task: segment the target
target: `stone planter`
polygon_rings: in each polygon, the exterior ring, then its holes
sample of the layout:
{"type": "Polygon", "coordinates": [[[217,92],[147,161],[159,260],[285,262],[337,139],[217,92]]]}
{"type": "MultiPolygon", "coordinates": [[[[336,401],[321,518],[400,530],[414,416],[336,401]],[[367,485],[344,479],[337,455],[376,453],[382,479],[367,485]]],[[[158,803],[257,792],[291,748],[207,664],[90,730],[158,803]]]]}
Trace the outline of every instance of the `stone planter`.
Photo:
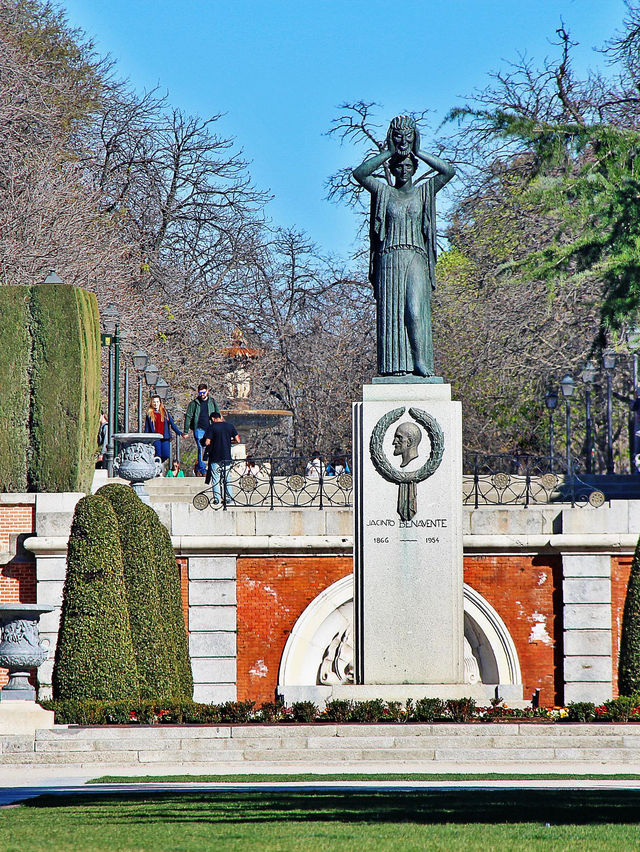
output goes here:
{"type": "Polygon", "coordinates": [[[35,690],[28,681],[30,670],[39,667],[48,656],[48,651],[39,643],[38,620],[41,613],[53,611],[53,607],[34,604],[0,604],[0,624],[2,636],[0,643],[0,665],[9,669],[9,681],[0,691],[0,701],[19,700],[35,701],[35,690]]]}
{"type": "Polygon", "coordinates": [[[119,477],[129,481],[132,488],[144,503],[150,503],[144,484],[147,480],[162,474],[162,462],[155,455],[153,442],[163,439],[161,435],[154,433],[119,433],[114,435],[114,439],[120,443],[121,448],[114,462],[114,467],[119,477]]]}

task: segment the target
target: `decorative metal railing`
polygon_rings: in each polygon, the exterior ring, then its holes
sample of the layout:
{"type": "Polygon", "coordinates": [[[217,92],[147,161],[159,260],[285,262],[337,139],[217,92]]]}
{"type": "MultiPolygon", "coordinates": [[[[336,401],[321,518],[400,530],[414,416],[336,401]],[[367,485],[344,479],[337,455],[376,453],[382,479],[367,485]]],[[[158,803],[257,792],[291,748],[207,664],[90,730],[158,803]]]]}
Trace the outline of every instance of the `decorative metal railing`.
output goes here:
{"type": "Polygon", "coordinates": [[[525,454],[485,454],[466,451],[464,455],[463,498],[464,505],[503,505],[518,504],[523,505],[568,502],[574,505],[602,506],[605,501],[605,495],[581,478],[578,459],[572,461],[571,475],[567,475],[567,463],[563,458],[525,454]]]}
{"type": "Polygon", "coordinates": [[[193,497],[193,505],[201,511],[209,507],[226,509],[229,505],[234,506],[274,508],[279,507],[313,507],[321,509],[332,506],[347,507],[352,506],[353,482],[351,474],[344,467],[331,464],[329,469],[336,471],[327,473],[328,465],[321,461],[315,464],[306,459],[293,457],[266,457],[252,459],[251,463],[243,461],[221,463],[218,470],[214,470],[211,485],[193,497]]]}
{"type": "MultiPolygon", "coordinates": [[[[329,465],[322,461],[315,464],[298,457],[271,457],[222,463],[213,473],[212,483],[193,497],[193,505],[200,510],[232,507],[259,507],[272,509],[283,507],[302,507],[322,509],[328,507],[351,507],[353,500],[353,478],[348,468],[329,465]]],[[[524,505],[558,503],[599,506],[605,502],[605,495],[581,478],[577,461],[571,475],[566,474],[566,460],[525,454],[483,454],[466,451],[464,455],[463,505],[478,507],[484,505],[524,505]]]]}

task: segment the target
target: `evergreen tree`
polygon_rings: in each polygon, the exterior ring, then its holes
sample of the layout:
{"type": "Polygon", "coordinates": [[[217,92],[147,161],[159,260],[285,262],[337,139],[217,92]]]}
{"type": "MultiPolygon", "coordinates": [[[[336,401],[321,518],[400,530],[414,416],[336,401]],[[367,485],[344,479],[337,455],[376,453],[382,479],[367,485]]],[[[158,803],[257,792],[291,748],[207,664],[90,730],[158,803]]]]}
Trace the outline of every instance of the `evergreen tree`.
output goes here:
{"type": "Polygon", "coordinates": [[[154,549],[153,523],[147,508],[129,486],[118,484],[111,484],[102,487],[97,493],[110,503],[115,513],[122,554],[127,602],[133,645],[139,676],[141,698],[153,700],[171,697],[174,691],[173,668],[170,659],[170,650],[166,637],[165,616],[161,609],[156,556],[154,549]]]}
{"type": "Polygon", "coordinates": [[[144,508],[149,517],[152,530],[152,540],[157,576],[160,608],[165,634],[165,640],[169,653],[173,683],[173,697],[191,699],[193,694],[193,680],[181,593],[180,576],[170,535],[154,511],[149,507],[144,508]]]}
{"type": "Polygon", "coordinates": [[[81,498],[76,507],[68,546],[67,573],[64,586],[62,610],[53,674],[53,693],[55,699],[74,699],[121,700],[138,698],[138,677],[129,621],[122,558],[115,514],[108,501],[96,494],[81,498]]]}
{"type": "Polygon", "coordinates": [[[634,555],[628,584],[623,616],[621,635],[618,675],[619,691],[620,695],[630,696],[640,692],[640,541],[639,539],[634,555]]]}

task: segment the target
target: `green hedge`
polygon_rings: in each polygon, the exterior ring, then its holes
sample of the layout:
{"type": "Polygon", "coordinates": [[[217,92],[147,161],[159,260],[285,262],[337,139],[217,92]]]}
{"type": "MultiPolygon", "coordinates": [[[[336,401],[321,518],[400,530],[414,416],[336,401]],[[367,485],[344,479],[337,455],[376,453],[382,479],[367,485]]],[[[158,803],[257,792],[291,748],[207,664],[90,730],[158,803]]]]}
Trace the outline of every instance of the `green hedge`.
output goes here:
{"type": "Polygon", "coordinates": [[[31,358],[30,313],[29,300],[30,290],[24,287],[2,286],[0,292],[0,491],[13,492],[27,492],[27,466],[29,439],[30,401],[31,394],[29,373],[31,358]]]}
{"type": "Polygon", "coordinates": [[[160,597],[154,549],[153,516],[158,517],[144,505],[131,487],[119,484],[111,484],[102,487],[97,493],[109,501],[116,515],[123,563],[130,624],[142,698],[156,700],[172,696],[174,687],[174,672],[170,660],[171,649],[167,640],[163,613],[160,606],[160,597]]]}
{"type": "Polygon", "coordinates": [[[166,640],[172,666],[173,696],[189,699],[193,696],[193,681],[186,628],[182,603],[180,577],[170,536],[154,511],[149,507],[145,506],[146,513],[151,515],[152,540],[158,584],[159,602],[165,628],[166,640]]]}
{"type": "Polygon", "coordinates": [[[67,567],[60,626],[53,671],[53,693],[55,699],[139,700],[138,677],[129,621],[124,574],[116,516],[108,500],[98,495],[91,495],[81,499],[76,506],[68,548],[67,567]]]}
{"type": "Polygon", "coordinates": [[[99,333],[95,296],[65,285],[40,285],[31,289],[31,305],[33,346],[32,379],[31,456],[28,474],[30,489],[37,491],[90,491],[93,474],[99,414],[99,333]]]}
{"type": "Polygon", "coordinates": [[[67,285],[40,285],[32,287],[0,286],[0,339],[2,343],[0,355],[0,491],[89,491],[93,478],[100,405],[100,346],[98,310],[95,295],[67,285]]]}
{"type": "Polygon", "coordinates": [[[619,693],[624,696],[634,695],[640,691],[640,539],[635,551],[630,573],[623,615],[621,635],[618,675],[619,693]]]}

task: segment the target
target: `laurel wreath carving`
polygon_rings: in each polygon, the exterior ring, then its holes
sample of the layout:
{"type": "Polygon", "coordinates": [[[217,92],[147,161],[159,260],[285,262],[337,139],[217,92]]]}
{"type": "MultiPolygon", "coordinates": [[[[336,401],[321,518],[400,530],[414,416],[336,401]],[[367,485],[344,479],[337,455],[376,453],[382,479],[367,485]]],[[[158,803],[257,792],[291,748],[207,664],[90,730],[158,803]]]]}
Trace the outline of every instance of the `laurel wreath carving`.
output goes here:
{"type": "Polygon", "coordinates": [[[426,430],[431,444],[431,450],[428,460],[417,471],[405,472],[399,471],[393,467],[383,451],[383,439],[390,426],[402,417],[405,411],[403,407],[391,411],[381,417],[374,428],[370,441],[370,453],[373,464],[380,475],[388,481],[398,484],[423,481],[432,475],[437,469],[441,463],[444,451],[444,435],[440,426],[436,420],[425,411],[415,408],[409,408],[409,415],[426,430]]]}

